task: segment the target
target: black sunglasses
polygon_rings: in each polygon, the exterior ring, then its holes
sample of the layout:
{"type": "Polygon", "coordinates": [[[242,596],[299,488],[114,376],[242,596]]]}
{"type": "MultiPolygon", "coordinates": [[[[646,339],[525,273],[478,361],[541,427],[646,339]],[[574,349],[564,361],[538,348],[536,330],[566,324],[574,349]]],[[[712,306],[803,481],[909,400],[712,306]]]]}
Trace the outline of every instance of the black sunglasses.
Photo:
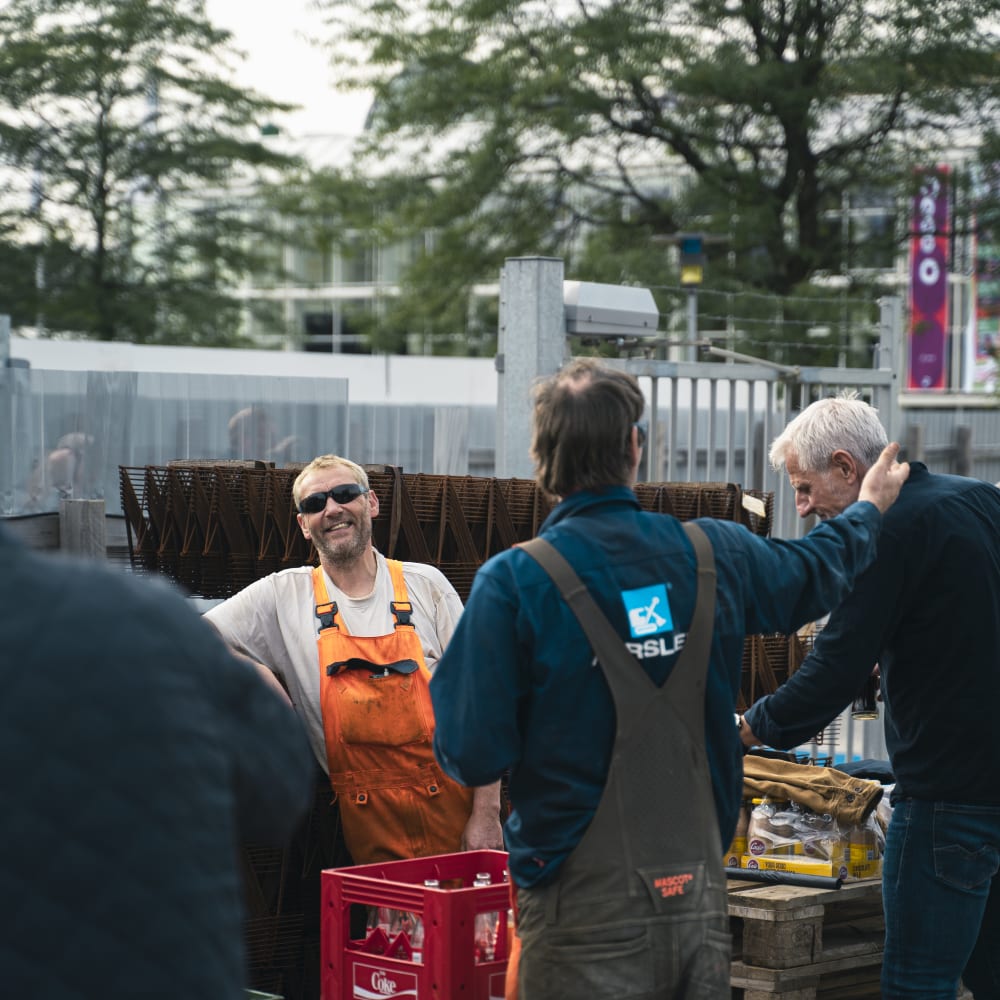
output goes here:
{"type": "Polygon", "coordinates": [[[648,425],[645,420],[641,420],[634,423],[633,425],[637,430],[637,438],[638,446],[640,449],[644,446],[648,436],[648,425]]]}
{"type": "Polygon", "coordinates": [[[339,506],[344,506],[352,502],[359,497],[369,492],[369,488],[356,483],[343,484],[327,491],[309,494],[300,501],[298,509],[301,514],[313,514],[321,512],[325,509],[328,498],[332,498],[339,506]]]}

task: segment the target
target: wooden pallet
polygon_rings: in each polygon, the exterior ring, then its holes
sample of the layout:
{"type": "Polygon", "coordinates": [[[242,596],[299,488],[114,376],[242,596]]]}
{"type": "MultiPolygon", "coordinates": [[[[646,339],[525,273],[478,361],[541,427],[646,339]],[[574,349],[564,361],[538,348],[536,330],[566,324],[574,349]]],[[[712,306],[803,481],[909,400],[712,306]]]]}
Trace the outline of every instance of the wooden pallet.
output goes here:
{"type": "Polygon", "coordinates": [[[731,881],[729,885],[729,910],[734,938],[734,957],[731,980],[734,1000],[821,1000],[837,998],[860,1000],[878,1000],[884,932],[880,879],[845,882],[840,889],[822,889],[731,881]]]}

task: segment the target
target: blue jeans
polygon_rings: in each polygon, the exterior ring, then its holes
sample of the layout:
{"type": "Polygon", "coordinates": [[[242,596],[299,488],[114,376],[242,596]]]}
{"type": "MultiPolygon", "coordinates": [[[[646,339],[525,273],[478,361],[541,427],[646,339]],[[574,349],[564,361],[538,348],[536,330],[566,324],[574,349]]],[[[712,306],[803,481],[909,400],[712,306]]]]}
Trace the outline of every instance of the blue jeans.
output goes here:
{"type": "Polygon", "coordinates": [[[960,977],[978,1000],[1000,1000],[1000,807],[904,799],[895,804],[887,835],[883,868],[883,893],[886,933],[882,972],[882,1000],[954,1000],[960,977]]]}

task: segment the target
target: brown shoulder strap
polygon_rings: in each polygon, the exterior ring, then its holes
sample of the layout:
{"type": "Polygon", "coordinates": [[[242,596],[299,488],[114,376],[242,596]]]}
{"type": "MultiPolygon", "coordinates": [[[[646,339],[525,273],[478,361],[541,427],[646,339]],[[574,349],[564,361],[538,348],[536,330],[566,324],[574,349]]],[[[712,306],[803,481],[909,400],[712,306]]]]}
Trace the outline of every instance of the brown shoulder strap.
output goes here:
{"type": "Polygon", "coordinates": [[[519,546],[528,554],[535,559],[551,578],[575,616],[591,644],[598,659],[605,664],[619,657],[625,657],[634,662],[634,658],[628,652],[622,639],[610,624],[585,585],[568,562],[552,544],[539,536],[519,546]]]}

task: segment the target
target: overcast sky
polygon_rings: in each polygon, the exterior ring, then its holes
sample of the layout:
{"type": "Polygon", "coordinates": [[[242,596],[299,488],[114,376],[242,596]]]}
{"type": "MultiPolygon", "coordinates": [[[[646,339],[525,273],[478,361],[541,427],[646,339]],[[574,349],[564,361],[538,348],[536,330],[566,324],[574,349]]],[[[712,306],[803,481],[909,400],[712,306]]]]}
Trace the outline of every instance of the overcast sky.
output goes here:
{"type": "Polygon", "coordinates": [[[361,130],[370,101],[362,94],[339,94],[334,90],[326,55],[306,40],[306,35],[320,33],[322,25],[319,14],[309,8],[311,0],[287,0],[275,5],[255,3],[251,0],[205,0],[206,12],[212,24],[233,32],[235,47],[246,52],[246,59],[238,68],[237,81],[275,100],[302,105],[302,110],[288,117],[282,124],[293,134],[354,134],[361,130]]]}

